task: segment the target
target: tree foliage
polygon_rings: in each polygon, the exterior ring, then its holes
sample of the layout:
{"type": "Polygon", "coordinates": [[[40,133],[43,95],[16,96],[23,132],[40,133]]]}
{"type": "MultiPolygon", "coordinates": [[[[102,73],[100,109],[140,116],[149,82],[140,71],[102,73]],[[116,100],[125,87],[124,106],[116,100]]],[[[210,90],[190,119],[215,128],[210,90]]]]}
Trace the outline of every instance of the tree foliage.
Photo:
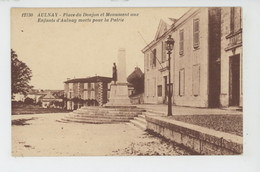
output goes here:
{"type": "Polygon", "coordinates": [[[28,66],[23,62],[18,59],[18,54],[17,56],[16,52],[11,49],[11,83],[12,95],[16,93],[21,93],[25,95],[26,95],[31,88],[32,90],[32,86],[29,85],[29,81],[30,81],[32,76],[32,72],[28,66]]]}
{"type": "Polygon", "coordinates": [[[140,68],[136,67],[134,71],[128,76],[127,81],[132,84],[133,84],[133,86],[135,90],[135,94],[139,94],[144,92],[144,75],[140,68]]]}

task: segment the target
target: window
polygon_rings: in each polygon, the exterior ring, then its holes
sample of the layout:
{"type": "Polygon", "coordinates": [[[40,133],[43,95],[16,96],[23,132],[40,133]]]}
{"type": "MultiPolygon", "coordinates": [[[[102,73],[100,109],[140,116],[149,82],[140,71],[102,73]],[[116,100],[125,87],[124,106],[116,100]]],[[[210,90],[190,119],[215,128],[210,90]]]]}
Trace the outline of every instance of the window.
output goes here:
{"type": "Polygon", "coordinates": [[[152,68],[153,64],[153,52],[150,52],[150,65],[152,68]]]}
{"type": "Polygon", "coordinates": [[[162,62],[165,62],[166,60],[166,56],[165,43],[164,41],[161,42],[162,54],[162,62]]]}
{"type": "Polygon", "coordinates": [[[193,24],[193,46],[194,48],[198,48],[199,46],[199,19],[194,19],[193,24]]]}
{"type": "Polygon", "coordinates": [[[149,81],[150,83],[149,79],[147,79],[146,88],[146,95],[148,98],[149,94],[149,83],[150,85],[149,81]]]}
{"type": "Polygon", "coordinates": [[[185,70],[183,69],[182,68],[179,72],[179,94],[180,96],[184,96],[185,92],[185,70]]]}
{"type": "Polygon", "coordinates": [[[88,83],[84,83],[84,89],[88,90],[88,83]]]}
{"type": "Polygon", "coordinates": [[[234,26],[235,22],[234,24],[235,16],[235,8],[233,7],[231,7],[230,12],[230,32],[234,32],[234,26]]]}
{"type": "Polygon", "coordinates": [[[184,29],[180,30],[179,35],[179,54],[182,55],[183,55],[184,51],[184,30],[182,30],[184,29]]]}
{"type": "Polygon", "coordinates": [[[89,99],[88,92],[89,91],[84,91],[84,100],[89,99]]]}
{"type": "Polygon", "coordinates": [[[93,83],[91,83],[91,90],[94,90],[95,88],[95,84],[93,83]]]}
{"type": "Polygon", "coordinates": [[[241,24],[242,26],[241,21],[242,18],[241,13],[241,8],[239,7],[231,7],[230,10],[230,32],[233,33],[241,29],[241,24]]]}
{"type": "Polygon", "coordinates": [[[95,99],[95,91],[91,90],[90,100],[91,99],[95,99]]]}
{"type": "Polygon", "coordinates": [[[156,49],[154,49],[153,52],[153,61],[152,62],[154,67],[156,67],[156,49]]]}
{"type": "Polygon", "coordinates": [[[198,65],[194,65],[192,68],[192,91],[194,96],[198,96],[199,95],[200,85],[200,66],[198,65]]]}
{"type": "Polygon", "coordinates": [[[156,78],[153,78],[152,89],[152,95],[155,96],[156,96],[156,78]]]}
{"type": "Polygon", "coordinates": [[[72,90],[73,88],[73,83],[69,83],[69,90],[72,90]]]}
{"type": "Polygon", "coordinates": [[[148,70],[149,67],[149,53],[147,53],[146,56],[147,56],[146,59],[146,66],[148,70]]]}
{"type": "Polygon", "coordinates": [[[158,94],[158,97],[162,97],[162,85],[158,85],[157,88],[158,92],[157,90],[158,94]]]}

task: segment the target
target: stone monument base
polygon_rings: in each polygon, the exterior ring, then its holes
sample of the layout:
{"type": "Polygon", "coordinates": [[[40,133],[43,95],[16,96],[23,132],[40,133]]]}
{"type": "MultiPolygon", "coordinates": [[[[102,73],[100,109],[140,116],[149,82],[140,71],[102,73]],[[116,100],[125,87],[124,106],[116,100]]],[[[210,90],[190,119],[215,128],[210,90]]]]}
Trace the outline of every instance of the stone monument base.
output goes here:
{"type": "Polygon", "coordinates": [[[106,106],[104,107],[109,106],[131,106],[131,104],[130,100],[128,96],[128,87],[126,83],[119,83],[117,84],[112,84],[110,90],[110,95],[109,102],[103,106],[106,106]]]}

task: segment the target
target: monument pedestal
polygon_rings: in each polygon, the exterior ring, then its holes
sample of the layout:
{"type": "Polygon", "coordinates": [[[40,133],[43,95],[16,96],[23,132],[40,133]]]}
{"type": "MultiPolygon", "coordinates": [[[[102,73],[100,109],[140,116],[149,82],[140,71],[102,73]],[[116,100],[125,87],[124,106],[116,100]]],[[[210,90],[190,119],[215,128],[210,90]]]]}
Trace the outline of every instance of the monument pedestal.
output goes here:
{"type": "Polygon", "coordinates": [[[116,84],[112,84],[110,88],[110,95],[109,102],[104,106],[107,107],[135,107],[131,105],[130,99],[128,96],[128,88],[126,78],[126,63],[125,50],[124,48],[120,48],[118,51],[118,69],[117,76],[118,76],[116,84]]]}
{"type": "Polygon", "coordinates": [[[128,87],[126,83],[120,83],[116,84],[112,84],[110,90],[110,95],[109,102],[104,106],[131,106],[131,104],[130,100],[128,96],[128,87]]]}

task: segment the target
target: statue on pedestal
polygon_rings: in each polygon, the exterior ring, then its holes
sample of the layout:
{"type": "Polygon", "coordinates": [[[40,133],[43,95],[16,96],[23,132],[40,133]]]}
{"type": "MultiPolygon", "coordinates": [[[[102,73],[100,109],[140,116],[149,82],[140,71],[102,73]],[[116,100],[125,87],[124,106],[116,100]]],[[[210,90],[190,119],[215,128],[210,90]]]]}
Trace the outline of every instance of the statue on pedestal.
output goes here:
{"type": "Polygon", "coordinates": [[[131,106],[131,104],[130,99],[128,95],[128,88],[126,78],[126,55],[125,50],[124,48],[120,48],[118,51],[118,58],[117,67],[115,62],[113,65],[112,72],[113,70],[112,79],[114,82],[114,84],[111,84],[110,89],[110,93],[109,102],[104,106],[113,106],[111,107],[118,106],[131,106]]]}
{"type": "Polygon", "coordinates": [[[113,63],[113,69],[112,67],[113,74],[112,75],[112,79],[114,82],[114,84],[116,84],[117,78],[117,70],[116,65],[117,64],[113,63]]]}

